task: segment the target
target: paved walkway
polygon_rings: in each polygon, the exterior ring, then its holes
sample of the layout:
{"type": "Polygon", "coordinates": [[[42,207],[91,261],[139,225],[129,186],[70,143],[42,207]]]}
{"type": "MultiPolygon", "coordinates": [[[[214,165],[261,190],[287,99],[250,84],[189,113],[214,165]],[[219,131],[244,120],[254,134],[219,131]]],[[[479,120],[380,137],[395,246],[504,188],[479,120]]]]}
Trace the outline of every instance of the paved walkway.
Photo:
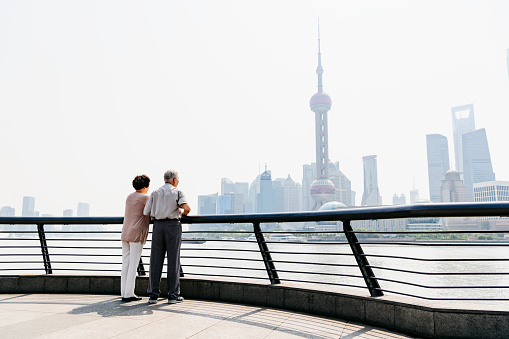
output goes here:
{"type": "Polygon", "coordinates": [[[296,338],[411,338],[387,330],[341,320],[269,308],[211,301],[188,300],[182,303],[170,305],[161,300],[156,305],[149,305],[146,297],[137,302],[123,303],[118,296],[104,295],[37,294],[0,294],[0,338],[7,338],[138,338],[296,338]]]}

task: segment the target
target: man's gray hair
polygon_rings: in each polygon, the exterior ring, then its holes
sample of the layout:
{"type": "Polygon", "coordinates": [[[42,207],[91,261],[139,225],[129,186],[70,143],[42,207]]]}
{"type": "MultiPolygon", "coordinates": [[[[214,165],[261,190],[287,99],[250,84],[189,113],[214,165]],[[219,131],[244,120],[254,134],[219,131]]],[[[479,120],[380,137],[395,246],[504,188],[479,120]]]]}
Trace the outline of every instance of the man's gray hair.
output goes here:
{"type": "Polygon", "coordinates": [[[172,183],[170,182],[174,179],[172,178],[178,178],[178,172],[174,170],[167,170],[164,175],[164,182],[167,183],[172,183]]]}

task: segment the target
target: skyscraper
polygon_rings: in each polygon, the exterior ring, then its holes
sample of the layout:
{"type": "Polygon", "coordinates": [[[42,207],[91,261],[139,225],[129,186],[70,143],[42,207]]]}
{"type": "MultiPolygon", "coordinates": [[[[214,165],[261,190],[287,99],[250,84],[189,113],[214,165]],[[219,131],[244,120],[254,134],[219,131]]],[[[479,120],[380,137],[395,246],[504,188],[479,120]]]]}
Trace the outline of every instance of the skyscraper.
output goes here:
{"type": "Polygon", "coordinates": [[[450,169],[449,164],[448,142],[445,136],[438,134],[426,134],[427,152],[428,172],[430,200],[435,203],[441,202],[440,192],[445,173],[450,169]]]}
{"type": "Polygon", "coordinates": [[[405,205],[406,203],[406,198],[404,194],[399,195],[395,193],[393,197],[393,205],[405,205]]]}
{"type": "Polygon", "coordinates": [[[85,203],[79,202],[78,205],[77,212],[77,216],[80,217],[88,217],[89,215],[90,204],[89,203],[85,203]]]}
{"type": "Polygon", "coordinates": [[[333,200],[335,193],[335,186],[329,179],[329,167],[328,144],[328,123],[327,114],[331,107],[332,103],[330,96],[323,92],[322,80],[323,68],[321,64],[320,39],[319,28],[318,31],[318,65],[316,71],[318,78],[318,92],[311,97],[310,102],[310,108],[315,114],[315,134],[316,152],[317,176],[315,181],[311,184],[310,191],[311,196],[315,202],[312,210],[316,210],[325,203],[333,200]]]}
{"type": "MultiPolygon", "coordinates": [[[[3,206],[0,210],[0,216],[6,217],[10,216],[14,217],[15,215],[15,209],[9,206],[3,206]]],[[[13,231],[15,230],[17,225],[0,225],[0,230],[7,231],[13,231]]]]}
{"type": "Polygon", "coordinates": [[[31,217],[35,216],[35,197],[25,196],[23,197],[22,216],[27,217],[31,217]]]}
{"type": "Polygon", "coordinates": [[[302,186],[296,182],[288,175],[287,179],[279,178],[274,180],[281,183],[280,191],[281,193],[281,198],[277,193],[276,199],[281,200],[276,202],[276,205],[280,208],[276,208],[277,212],[287,212],[302,211],[302,186]]]}
{"type": "Polygon", "coordinates": [[[73,215],[73,210],[71,209],[67,209],[63,211],[63,216],[66,217],[72,217],[73,215]]]}
{"type": "Polygon", "coordinates": [[[463,182],[460,178],[460,173],[455,170],[450,170],[445,173],[444,181],[443,179],[440,192],[441,196],[441,202],[464,202],[468,201],[467,194],[467,189],[464,187],[463,182]]]}
{"type": "Polygon", "coordinates": [[[213,193],[215,194],[206,195],[202,195],[198,196],[198,215],[205,215],[216,214],[216,206],[218,197],[218,193],[213,193]]]}
{"type": "Polygon", "coordinates": [[[364,190],[361,203],[362,206],[375,206],[382,205],[382,199],[379,192],[377,176],[377,156],[375,155],[363,156],[364,182],[364,190]]]}
{"type": "Polygon", "coordinates": [[[312,210],[314,203],[312,198],[310,194],[310,188],[316,177],[313,170],[313,164],[304,164],[303,167],[302,191],[302,211],[308,211],[312,210]]]}
{"type": "Polygon", "coordinates": [[[461,105],[463,106],[452,107],[453,136],[454,142],[455,164],[455,169],[460,172],[461,176],[463,173],[463,156],[462,139],[462,135],[475,130],[474,109],[473,104],[461,105]]]}
{"type": "Polygon", "coordinates": [[[9,206],[3,206],[0,210],[0,216],[15,216],[15,209],[9,206]]]}
{"type": "Polygon", "coordinates": [[[334,162],[331,161],[329,164],[329,178],[335,186],[335,195],[334,200],[340,202],[346,206],[355,206],[355,192],[352,191],[351,186],[351,182],[340,170],[338,161],[334,162]]]}
{"type": "Polygon", "coordinates": [[[229,213],[236,214],[241,214],[246,212],[245,204],[247,203],[248,197],[249,185],[248,183],[238,182],[234,183],[231,179],[223,178],[221,180],[221,196],[227,195],[231,196],[232,201],[231,212],[229,213]]]}
{"type": "Polygon", "coordinates": [[[415,185],[414,187],[411,191],[410,189],[410,203],[414,203],[420,200],[419,194],[419,190],[415,188],[415,185]]]}
{"type": "Polygon", "coordinates": [[[232,208],[232,195],[219,195],[217,199],[216,210],[216,214],[231,214],[233,213],[232,208]]]}
{"type": "Polygon", "coordinates": [[[262,213],[272,213],[276,211],[276,196],[271,177],[271,172],[267,169],[261,174],[260,181],[260,192],[258,196],[258,202],[257,206],[258,208],[257,212],[262,213]]]}
{"type": "Polygon", "coordinates": [[[486,182],[474,183],[474,198],[475,202],[482,202],[505,201],[509,201],[509,181],[490,181],[486,182]]]}
{"type": "Polygon", "coordinates": [[[474,201],[473,184],[476,183],[495,180],[495,175],[493,171],[489,149],[485,128],[481,129],[463,134],[462,144],[463,152],[463,161],[464,183],[468,193],[468,201],[474,201]]]}

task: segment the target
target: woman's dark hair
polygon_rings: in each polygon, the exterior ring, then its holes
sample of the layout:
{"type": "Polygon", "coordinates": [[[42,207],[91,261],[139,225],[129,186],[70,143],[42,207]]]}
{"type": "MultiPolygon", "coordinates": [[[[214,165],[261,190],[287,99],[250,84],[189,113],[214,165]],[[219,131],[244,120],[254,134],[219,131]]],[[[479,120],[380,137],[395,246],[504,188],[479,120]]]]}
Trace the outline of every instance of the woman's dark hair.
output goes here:
{"type": "Polygon", "coordinates": [[[132,183],[135,190],[139,190],[149,186],[150,180],[148,176],[144,175],[140,175],[135,177],[132,183]]]}

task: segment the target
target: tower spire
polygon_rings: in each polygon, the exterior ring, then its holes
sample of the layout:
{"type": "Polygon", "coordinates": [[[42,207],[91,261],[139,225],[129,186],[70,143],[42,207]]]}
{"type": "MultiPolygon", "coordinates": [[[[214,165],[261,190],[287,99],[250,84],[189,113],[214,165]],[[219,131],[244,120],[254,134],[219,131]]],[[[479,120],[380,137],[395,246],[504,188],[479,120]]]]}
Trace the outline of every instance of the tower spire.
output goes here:
{"type": "Polygon", "coordinates": [[[319,17],[318,20],[318,65],[316,71],[316,72],[318,76],[318,92],[323,92],[322,77],[323,72],[323,68],[321,64],[321,57],[320,34],[320,30],[319,17]]]}

